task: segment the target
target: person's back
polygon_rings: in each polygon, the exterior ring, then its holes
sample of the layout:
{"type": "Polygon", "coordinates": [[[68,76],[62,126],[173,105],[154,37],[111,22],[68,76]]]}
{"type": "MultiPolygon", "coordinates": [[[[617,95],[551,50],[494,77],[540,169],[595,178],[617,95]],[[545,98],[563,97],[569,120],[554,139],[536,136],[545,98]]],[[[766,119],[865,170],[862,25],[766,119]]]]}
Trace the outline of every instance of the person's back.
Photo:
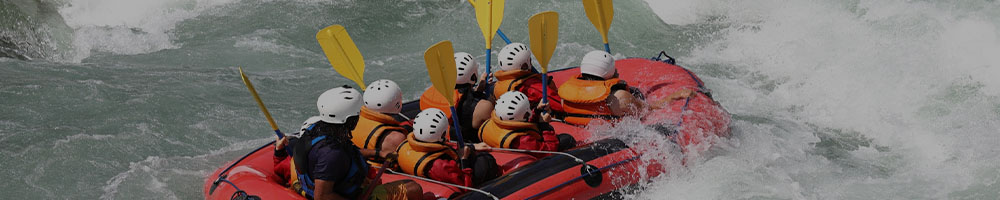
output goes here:
{"type": "Polygon", "coordinates": [[[419,185],[412,181],[396,181],[369,188],[371,179],[369,167],[364,156],[374,156],[374,153],[363,153],[359,148],[354,146],[351,140],[351,131],[357,124],[359,111],[362,103],[360,93],[349,87],[345,86],[328,90],[322,94],[317,102],[317,107],[320,112],[319,121],[305,128],[304,132],[292,146],[292,162],[295,166],[291,173],[299,180],[299,187],[292,187],[308,198],[317,199],[355,199],[362,195],[366,189],[376,193],[368,193],[366,199],[372,197],[416,199],[423,198],[422,190],[419,185]]]}
{"type": "Polygon", "coordinates": [[[531,62],[531,52],[525,44],[517,43],[511,43],[503,48],[498,54],[498,63],[501,69],[493,73],[493,77],[497,79],[493,86],[493,91],[490,97],[495,100],[505,93],[511,91],[518,91],[524,93],[529,99],[533,107],[537,106],[541,101],[545,93],[547,93],[549,105],[552,110],[559,113],[563,112],[563,108],[561,104],[561,99],[557,92],[557,88],[554,83],[550,79],[547,91],[543,93],[543,83],[541,74],[533,71],[533,66],[531,62]]]}
{"type": "Polygon", "coordinates": [[[380,166],[384,161],[386,155],[394,151],[405,139],[410,130],[408,119],[400,113],[402,106],[402,93],[398,85],[394,81],[382,79],[372,82],[365,91],[363,95],[364,106],[360,108],[360,117],[356,126],[351,132],[353,144],[365,151],[371,151],[375,155],[368,158],[369,164],[376,166],[380,166]]]}
{"type": "Polygon", "coordinates": [[[587,125],[592,119],[616,119],[631,111],[643,108],[644,104],[632,94],[626,82],[618,79],[617,71],[614,66],[614,59],[609,53],[602,51],[592,51],[585,55],[580,64],[581,74],[564,82],[560,87],[558,92],[562,98],[566,115],[563,121],[578,125],[587,125]]]}
{"type": "Polygon", "coordinates": [[[408,136],[406,141],[397,150],[399,156],[397,161],[401,170],[406,173],[418,176],[430,178],[436,180],[466,186],[472,186],[471,173],[472,169],[460,169],[458,163],[459,157],[458,153],[444,142],[444,136],[447,131],[448,121],[443,111],[435,108],[430,108],[419,113],[414,121],[414,132],[408,136]]]}
{"type": "MultiPolygon", "coordinates": [[[[487,120],[478,132],[478,136],[490,147],[499,148],[550,151],[560,151],[571,147],[575,145],[575,140],[570,136],[566,134],[556,136],[554,130],[547,124],[551,118],[544,114],[535,121],[532,116],[534,112],[531,108],[526,95],[520,92],[512,91],[504,94],[498,100],[491,119],[487,120]]],[[[534,154],[540,157],[545,154],[534,154]]]]}
{"type": "MultiPolygon", "coordinates": [[[[475,136],[475,132],[479,127],[489,116],[492,111],[493,103],[489,101],[489,96],[483,92],[485,85],[481,83],[485,77],[478,76],[478,64],[474,59],[472,55],[464,52],[458,52],[454,54],[456,65],[456,84],[454,96],[455,107],[456,111],[461,119],[470,119],[460,121],[459,125],[464,136],[463,138],[469,142],[479,142],[475,136]]],[[[433,87],[430,87],[425,90],[420,99],[420,106],[421,110],[432,108],[442,109],[450,119],[449,101],[433,87]]]]}

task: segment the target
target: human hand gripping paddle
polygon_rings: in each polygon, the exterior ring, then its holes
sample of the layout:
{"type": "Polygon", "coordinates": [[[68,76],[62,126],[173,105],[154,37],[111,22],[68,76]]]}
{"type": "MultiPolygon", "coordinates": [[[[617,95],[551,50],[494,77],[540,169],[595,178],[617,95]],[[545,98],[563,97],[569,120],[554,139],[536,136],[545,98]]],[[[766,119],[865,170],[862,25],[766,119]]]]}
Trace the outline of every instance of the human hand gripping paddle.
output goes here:
{"type": "Polygon", "coordinates": [[[543,96],[542,100],[542,104],[547,104],[548,100],[547,85],[548,87],[547,66],[554,52],[558,39],[558,13],[551,11],[547,11],[533,15],[529,20],[529,35],[530,47],[535,57],[537,58],[542,70],[542,77],[543,83],[542,92],[543,96]]]}
{"type": "MultiPolygon", "coordinates": [[[[363,57],[344,27],[340,25],[331,25],[319,31],[316,36],[318,42],[321,46],[332,66],[335,71],[342,76],[351,80],[358,84],[362,90],[367,89],[363,80],[365,68],[363,57]]],[[[360,200],[370,196],[383,174],[396,158],[395,153],[390,153],[377,173],[362,195],[357,198],[360,200]]]]}
{"type": "Polygon", "coordinates": [[[341,75],[353,81],[360,87],[362,91],[366,88],[363,78],[365,67],[364,58],[343,26],[339,25],[332,25],[322,29],[317,33],[316,38],[327,58],[335,71],[341,75]]]}
{"type": "MultiPolygon", "coordinates": [[[[492,40],[498,31],[503,18],[504,4],[505,0],[478,0],[469,2],[475,7],[477,22],[483,34],[485,40],[486,56],[486,74],[492,73],[491,68],[491,60],[492,40]]],[[[451,46],[449,41],[449,47],[451,46]]]]}
{"type": "Polygon", "coordinates": [[[609,54],[610,52],[608,34],[611,22],[612,22],[614,13],[613,9],[612,0],[582,0],[586,13],[586,14],[591,22],[599,32],[601,34],[604,44],[605,49],[609,54]]]}
{"type": "Polygon", "coordinates": [[[426,50],[424,54],[424,58],[428,73],[435,89],[448,100],[449,105],[452,115],[451,115],[455,132],[459,145],[459,149],[465,148],[465,142],[459,124],[459,119],[455,107],[454,92],[456,83],[457,71],[454,59],[454,50],[451,41],[444,40],[433,45],[426,50]]]}
{"type": "Polygon", "coordinates": [[[265,116],[276,136],[280,139],[284,138],[285,135],[281,132],[272,117],[260,98],[253,85],[250,81],[248,77],[244,73],[242,67],[239,67],[239,71],[242,79],[245,85],[250,92],[257,103],[259,107],[265,116]]]}

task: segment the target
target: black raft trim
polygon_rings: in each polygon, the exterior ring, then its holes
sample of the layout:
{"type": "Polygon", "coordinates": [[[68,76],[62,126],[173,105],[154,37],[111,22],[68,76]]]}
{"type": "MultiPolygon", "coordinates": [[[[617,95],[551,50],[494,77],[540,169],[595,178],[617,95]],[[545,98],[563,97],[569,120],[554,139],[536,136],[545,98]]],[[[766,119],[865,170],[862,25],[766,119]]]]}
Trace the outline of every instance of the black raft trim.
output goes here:
{"type": "MultiPolygon", "coordinates": [[[[559,155],[551,155],[535,162],[524,166],[514,171],[485,183],[479,188],[500,198],[503,198],[520,190],[530,185],[563,171],[580,166],[580,164],[576,162],[570,157],[559,155]]],[[[590,161],[617,152],[627,149],[628,147],[623,141],[615,139],[605,139],[593,143],[585,147],[575,149],[567,152],[585,161],[590,161]]],[[[455,199],[488,199],[491,198],[477,192],[468,192],[455,199]]]]}

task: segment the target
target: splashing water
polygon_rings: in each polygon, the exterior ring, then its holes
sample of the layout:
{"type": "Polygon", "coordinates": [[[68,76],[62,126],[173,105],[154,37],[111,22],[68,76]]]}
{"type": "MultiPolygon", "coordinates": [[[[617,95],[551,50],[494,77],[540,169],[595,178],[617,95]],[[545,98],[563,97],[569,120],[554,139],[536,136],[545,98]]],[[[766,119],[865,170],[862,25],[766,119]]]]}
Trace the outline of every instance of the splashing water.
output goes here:
{"type": "MultiPolygon", "coordinates": [[[[616,57],[649,57],[664,49],[701,77],[718,101],[733,115],[733,135],[703,154],[684,155],[656,129],[629,118],[616,127],[589,127],[632,143],[647,153],[642,161],[663,164],[670,171],[626,194],[625,198],[650,199],[993,199],[1000,195],[1000,134],[1000,39],[1000,3],[993,1],[845,1],[621,0],[615,2],[616,16],[609,35],[616,57]]],[[[425,75],[421,52],[428,46],[443,39],[454,41],[456,50],[470,52],[482,63],[483,42],[468,3],[451,1],[185,0],[39,0],[14,3],[52,6],[51,21],[19,21],[33,26],[64,27],[51,29],[68,37],[37,35],[68,46],[59,48],[39,48],[42,56],[28,61],[0,58],[0,164],[1,192],[8,199],[134,199],[141,198],[200,199],[204,175],[270,139],[270,131],[239,79],[235,66],[244,66],[280,126],[289,131],[315,112],[314,100],[323,90],[351,82],[334,74],[314,39],[316,30],[332,24],[344,24],[366,58],[368,81],[386,78],[399,82],[407,97],[416,97],[430,84],[425,75]]],[[[508,1],[502,30],[515,41],[527,41],[527,18],[538,11],[553,10],[560,13],[560,43],[551,62],[553,70],[577,65],[585,52],[602,48],[600,37],[588,22],[578,1],[508,1]]],[[[42,47],[51,43],[26,37],[19,40],[42,47]]]]}

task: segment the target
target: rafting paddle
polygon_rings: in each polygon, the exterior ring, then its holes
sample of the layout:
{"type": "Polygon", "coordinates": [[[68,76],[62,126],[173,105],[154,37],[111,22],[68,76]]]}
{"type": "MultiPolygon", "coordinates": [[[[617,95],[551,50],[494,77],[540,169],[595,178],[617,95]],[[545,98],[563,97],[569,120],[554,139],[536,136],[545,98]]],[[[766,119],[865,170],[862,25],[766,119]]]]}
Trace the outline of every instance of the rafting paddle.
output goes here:
{"type": "Polygon", "coordinates": [[[454,51],[451,41],[445,40],[433,45],[426,50],[424,54],[424,58],[428,73],[435,89],[448,100],[449,105],[452,115],[453,125],[460,149],[465,147],[465,142],[459,124],[459,119],[455,107],[454,93],[457,75],[457,71],[454,56],[454,51]]]}
{"type": "Polygon", "coordinates": [[[363,91],[366,87],[363,78],[365,67],[364,58],[343,26],[339,25],[331,25],[319,31],[316,36],[317,41],[328,59],[334,70],[343,76],[355,82],[360,86],[363,91]]]}
{"type": "Polygon", "coordinates": [[[543,94],[542,103],[548,103],[547,85],[548,87],[547,66],[554,52],[558,39],[558,21],[559,17],[557,12],[551,11],[547,11],[533,15],[529,20],[529,36],[530,48],[534,50],[532,52],[536,58],[537,58],[542,70],[543,90],[543,94]]]}
{"type": "Polygon", "coordinates": [[[491,73],[491,60],[492,40],[496,34],[502,21],[504,8],[504,0],[477,0],[473,2],[471,1],[475,9],[477,21],[485,40],[486,52],[486,74],[491,73]]]}
{"type": "Polygon", "coordinates": [[[582,0],[586,13],[586,14],[591,22],[599,32],[601,34],[604,44],[605,50],[610,53],[608,34],[609,29],[613,18],[614,13],[613,9],[612,0],[582,0]]]}
{"type": "Polygon", "coordinates": [[[263,103],[259,96],[254,87],[248,78],[244,73],[242,67],[239,67],[239,71],[242,79],[245,85],[250,92],[257,103],[260,109],[263,113],[274,131],[275,135],[280,139],[284,137],[284,135],[279,129],[266,107],[263,103]]]}
{"type": "MultiPolygon", "coordinates": [[[[501,39],[505,41],[506,45],[507,44],[513,43],[510,40],[501,30],[497,29],[496,31],[496,35],[500,37],[501,39]]],[[[474,10],[476,6],[476,4],[472,2],[476,0],[467,0],[468,3],[473,6],[474,10]]]]}

